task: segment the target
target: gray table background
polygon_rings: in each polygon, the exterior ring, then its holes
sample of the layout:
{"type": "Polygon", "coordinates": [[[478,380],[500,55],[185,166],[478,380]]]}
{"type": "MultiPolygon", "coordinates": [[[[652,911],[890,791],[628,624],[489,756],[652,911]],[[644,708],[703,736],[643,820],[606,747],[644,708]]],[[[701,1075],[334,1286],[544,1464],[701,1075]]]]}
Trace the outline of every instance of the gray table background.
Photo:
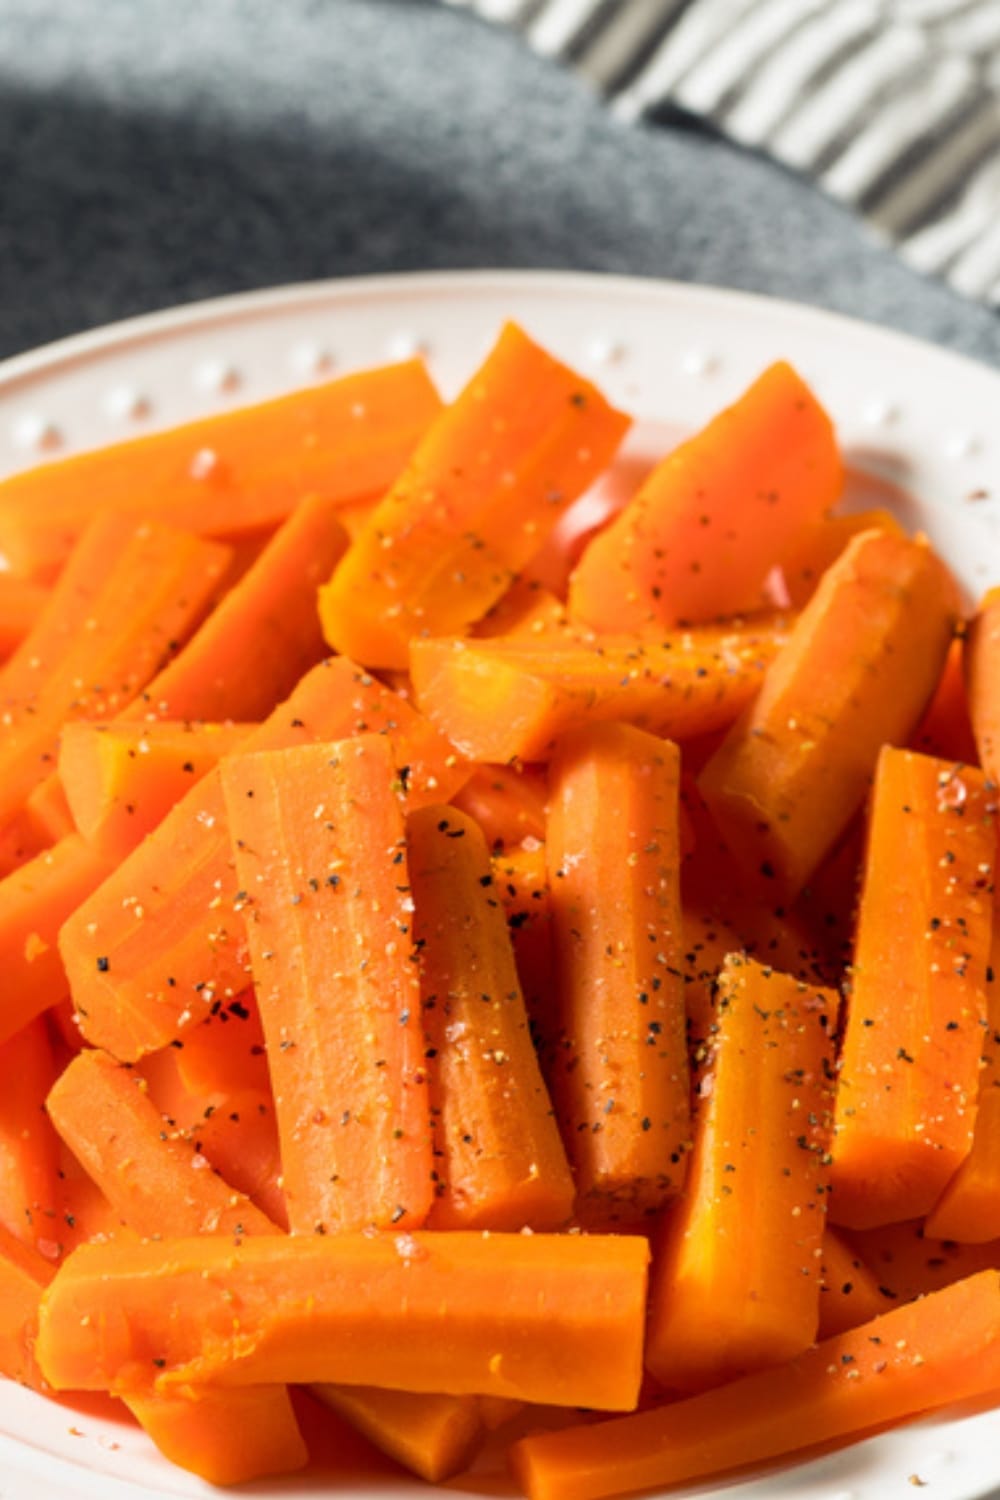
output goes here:
{"type": "Polygon", "coordinates": [[[310,278],[421,268],[546,266],[635,273],[734,286],[811,302],[895,326],[1000,365],[1000,325],[995,315],[908,271],[848,214],[781,169],[718,141],[680,118],[640,128],[617,124],[579,81],[529,54],[516,39],[427,0],[0,0],[0,355],[121,317],[219,293],[310,278]]]}

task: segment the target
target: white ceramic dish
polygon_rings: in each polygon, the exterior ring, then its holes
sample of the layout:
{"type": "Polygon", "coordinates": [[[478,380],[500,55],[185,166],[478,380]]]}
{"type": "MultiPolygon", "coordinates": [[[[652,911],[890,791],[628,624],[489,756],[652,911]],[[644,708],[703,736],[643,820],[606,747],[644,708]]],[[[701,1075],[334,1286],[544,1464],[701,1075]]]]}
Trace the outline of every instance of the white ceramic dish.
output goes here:
{"type": "MultiPolygon", "coordinates": [[[[649,462],[681,431],[701,423],[775,357],[795,362],[834,414],[850,462],[908,491],[894,496],[907,524],[927,530],[973,596],[1000,577],[1000,374],[902,336],[798,306],[713,289],[607,277],[515,272],[388,277],[293,287],[183,308],[87,334],[0,365],[0,473],[271,395],[337,372],[422,351],[446,393],[457,389],[507,317],[517,318],[536,338],[595,379],[611,398],[640,417],[624,461],[649,462]]],[[[1000,1410],[926,1419],[812,1461],[771,1469],[760,1477],[671,1494],[751,1500],[903,1500],[923,1480],[931,1500],[981,1500],[1000,1491],[1000,1414],[1000,1410]]],[[[0,1381],[0,1497],[4,1500],[119,1500],[217,1493],[160,1460],[142,1433],[94,1410],[76,1412],[0,1381]]],[[[371,1496],[383,1500],[438,1494],[507,1494],[495,1471],[435,1491],[400,1477],[330,1471],[248,1488],[257,1497],[371,1496]]],[[[860,505],[881,497],[877,484],[856,479],[851,498],[860,505]]]]}

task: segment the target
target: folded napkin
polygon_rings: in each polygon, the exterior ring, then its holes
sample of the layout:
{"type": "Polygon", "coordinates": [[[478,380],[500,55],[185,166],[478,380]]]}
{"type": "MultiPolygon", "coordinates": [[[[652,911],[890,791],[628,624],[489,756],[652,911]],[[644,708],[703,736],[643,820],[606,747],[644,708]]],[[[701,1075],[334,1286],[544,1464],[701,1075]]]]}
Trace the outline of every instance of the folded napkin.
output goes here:
{"type": "Polygon", "coordinates": [[[447,0],[453,5],[519,29],[536,51],[568,62],[608,98],[615,113],[626,119],[651,118],[671,107],[692,114],[741,145],[768,154],[859,212],[877,237],[897,246],[904,259],[921,271],[944,277],[959,293],[1000,306],[1000,0],[447,0]]]}

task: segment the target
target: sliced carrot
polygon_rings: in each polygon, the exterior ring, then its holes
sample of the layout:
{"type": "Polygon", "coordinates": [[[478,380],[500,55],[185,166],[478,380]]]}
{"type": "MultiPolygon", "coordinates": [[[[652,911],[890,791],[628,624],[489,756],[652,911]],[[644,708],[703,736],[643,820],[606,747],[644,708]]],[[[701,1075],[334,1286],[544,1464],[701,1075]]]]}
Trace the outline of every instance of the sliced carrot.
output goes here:
{"type": "Polygon", "coordinates": [[[55,1388],[167,1393],[192,1383],[227,1387],[274,1381],[368,1385],[431,1393],[500,1395],[541,1403],[618,1411],[633,1408],[639,1392],[648,1248],[643,1237],[453,1233],[304,1235],[246,1237],[237,1244],[225,1237],[80,1247],[60,1269],[43,1299],[36,1352],[40,1368],[55,1388]]]}
{"type": "Polygon", "coordinates": [[[236,751],[252,729],[252,725],[192,722],[119,720],[102,723],[68,724],[62,735],[59,756],[59,774],[78,832],[112,864],[125,858],[162,820],[176,802],[225,755],[236,751]]]}
{"type": "Polygon", "coordinates": [[[362,1386],[315,1385],[310,1389],[324,1404],[346,1420],[379,1449],[430,1483],[439,1483],[467,1469],[485,1438],[486,1430],[477,1397],[402,1392],[362,1386]]]}
{"type": "Polygon", "coordinates": [[[0,1226],[51,1261],[58,1252],[59,1233],[56,1223],[58,1143],[45,1111],[45,1098],[56,1076],[56,1064],[45,1023],[39,1017],[9,1039],[0,1048],[0,1226]]]}
{"type": "Polygon", "coordinates": [[[10,572],[0,572],[0,659],[8,657],[31,631],[48,601],[49,590],[44,586],[10,572]]]}
{"type": "Polygon", "coordinates": [[[59,1184],[59,1212],[55,1221],[61,1261],[82,1244],[93,1242],[104,1243],[122,1239],[134,1240],[137,1236],[125,1226],[120,1214],[114,1209],[105,1195],[69,1148],[59,1139],[60,1155],[59,1184]]]}
{"type": "Polygon", "coordinates": [[[979,771],[886,746],[876,776],[838,1090],[831,1213],[834,1222],[858,1229],[918,1216],[929,1211],[972,1147],[985,1016],[984,990],[989,956],[997,792],[979,771]]]}
{"type": "Polygon", "coordinates": [[[629,424],[627,417],[611,408],[595,387],[537,346],[516,325],[508,323],[489,356],[456,400],[441,413],[320,594],[320,612],[326,639],[337,649],[372,667],[406,667],[410,637],[456,632],[480,618],[500,599],[524,564],[539,550],[567,507],[602,472],[629,424]]]}
{"type": "Polygon", "coordinates": [[[951,638],[957,603],[953,582],[927,544],[870,531],[855,538],[825,577],[767,676],[758,698],[739,720],[700,776],[701,789],[747,879],[786,900],[795,897],[862,804],[882,744],[906,743],[935,687],[951,638]]]}
{"type": "Polygon", "coordinates": [[[403,819],[392,747],[384,736],[363,735],[349,741],[231,757],[222,765],[222,784],[243,903],[252,913],[247,936],[274,1092],[289,1220],[293,1233],[338,1233],[370,1226],[410,1228],[424,1223],[432,1202],[430,1134],[418,976],[413,961],[412,912],[403,819]]]}
{"type": "Polygon", "coordinates": [[[685,900],[682,910],[682,926],[684,941],[682,965],[690,1061],[695,1075],[700,1073],[711,1052],[711,1042],[717,1030],[715,992],[717,979],[727,956],[740,952],[744,945],[734,928],[713,912],[685,900]]]}
{"type": "Polygon", "coordinates": [[[418,705],[472,759],[501,763],[517,758],[528,761],[549,759],[558,736],[593,721],[623,721],[680,740],[728,726],[752,700],[785,637],[783,621],[767,618],[727,630],[705,629],[654,641],[635,636],[606,638],[597,643],[516,636],[474,642],[447,638],[412,641],[411,670],[418,705]]]}
{"type": "Polygon", "coordinates": [[[140,691],[205,613],[229,563],[229,549],[159,525],[101,513],[87,528],[32,631],[0,670],[0,695],[6,729],[0,754],[0,823],[9,821],[33,789],[53,768],[59,730],[66,719],[112,717],[140,691]]]}
{"type": "Polygon", "coordinates": [[[165,1236],[189,1233],[252,1234],[275,1233],[275,1227],[250,1201],[215,1174],[206,1158],[195,1151],[193,1144],[167,1132],[162,1115],[144,1090],[143,1081],[96,1049],[86,1049],[69,1064],[49,1094],[46,1108],[58,1132],[128,1225],[144,1236],[165,1236]]]}
{"type": "Polygon", "coordinates": [[[831,420],[790,365],[778,362],[765,371],[734,404],[715,417],[700,433],[668,454],[622,512],[590,543],[570,582],[570,614],[601,632],[631,630],[653,619],[665,627],[714,619],[763,607],[763,583],[775,560],[801,530],[820,520],[842,491],[843,473],[831,420]]]}
{"type": "Polygon", "coordinates": [[[836,999],[736,954],[728,957],[719,977],[712,1067],[702,1081],[693,1152],[684,1194],[665,1224],[653,1265],[646,1364],[658,1382],[670,1390],[695,1391],[795,1356],[813,1343],[817,1331],[833,1095],[833,1038],[825,1022],[836,999]]]}
{"type": "Polygon", "coordinates": [[[290,1474],[305,1467],[309,1456],[285,1385],[268,1384],[216,1391],[209,1386],[186,1390],[167,1396],[127,1395],[126,1404],[163,1455],[171,1462],[214,1485],[236,1485],[276,1475],[290,1474]]]}
{"type": "Polygon", "coordinates": [[[34,1349],[41,1295],[55,1273],[52,1264],[0,1225],[0,1375],[37,1390],[43,1390],[45,1385],[34,1358],[34,1349]]]}
{"type": "MultiPolygon", "coordinates": [[[[210,772],[62,927],[60,946],[86,1038],[125,1062],[173,1042],[206,1018],[217,1000],[227,1004],[245,990],[248,983],[245,923],[230,848],[218,770],[210,772]]],[[[469,771],[430,723],[399,697],[342,657],[316,666],[244,744],[246,753],[343,738],[362,732],[383,733],[394,747],[400,785],[410,807],[446,799],[456,792],[469,771]]]]}
{"type": "Polygon", "coordinates": [[[813,595],[825,571],[836,562],[850,541],[861,532],[875,530],[902,537],[905,533],[894,515],[888,510],[878,508],[862,512],[825,516],[796,534],[778,556],[787,603],[793,608],[801,609],[813,595]]]}
{"type": "Polygon", "coordinates": [[[547,636],[553,634],[565,634],[569,629],[566,607],[557,595],[534,580],[518,577],[492,607],[473,628],[471,634],[480,638],[513,635],[547,636]]]}
{"type": "Polygon", "coordinates": [[[475,819],[494,852],[518,845],[526,838],[539,840],[544,838],[547,792],[545,774],[543,768],[529,767],[483,766],[477,769],[453,800],[454,806],[475,819]]]}
{"type": "Polygon", "coordinates": [[[234,539],[267,530],[281,522],[305,495],[316,492],[344,504],[381,493],[393,480],[441,406],[423,365],[414,361],[355,374],[258,405],[244,407],[146,437],[57,461],[8,478],[0,486],[0,549],[17,572],[46,578],[59,568],[94,513],[95,504],[124,516],[154,516],[207,536],[234,539]]]}
{"type": "Polygon", "coordinates": [[[824,1231],[820,1269],[820,1289],[818,1338],[825,1339],[854,1328],[887,1310],[888,1304],[875,1273],[856,1250],[837,1230],[828,1225],[824,1231]]]}
{"type": "Polygon", "coordinates": [[[423,808],[408,818],[409,869],[415,906],[414,931],[419,951],[423,1017],[429,1062],[428,1083],[436,1178],[428,1226],[435,1229],[548,1230],[567,1224],[573,1207],[574,1184],[532,1042],[503,907],[496,891],[485,839],[473,820],[450,807],[423,808]]]}
{"type": "Polygon", "coordinates": [[[186,1088],[194,1095],[233,1094],[246,1089],[266,1091],[270,1086],[264,1035],[255,996],[252,989],[213,1008],[207,1020],[195,1029],[187,1032],[181,1045],[171,1049],[175,1054],[177,1070],[186,1088]]]}
{"type": "Polygon", "coordinates": [[[921,721],[911,738],[910,747],[923,753],[954,761],[977,764],[979,756],[970,718],[968,698],[964,676],[964,641],[955,638],[951,645],[933,697],[921,721]]]}
{"type": "Polygon", "coordinates": [[[514,1474],[532,1500],[595,1500],[639,1489],[680,1484],[839,1439],[948,1404],[994,1393],[1000,1385],[1000,1276],[991,1270],[828,1340],[789,1363],[671,1405],[608,1422],[529,1437],[516,1444],[511,1455],[514,1474]]]}
{"type": "Polygon", "coordinates": [[[576,1174],[579,1214],[583,1221],[634,1217],[660,1209],[683,1185],[690,1131],[689,1080],[685,1035],[677,812],[679,757],[676,746],[622,724],[597,725],[564,738],[551,768],[547,855],[559,1010],[551,1085],[563,1136],[576,1174]]]}
{"type": "Polygon", "coordinates": [[[1000,784],[1000,667],[1000,586],[990,590],[981,601],[976,616],[969,626],[964,655],[964,665],[970,715],[982,767],[994,782],[1000,784]]]}
{"type": "Polygon", "coordinates": [[[1000,1239],[983,1244],[964,1244],[936,1239],[925,1234],[923,1220],[913,1220],[850,1233],[848,1240],[874,1272],[885,1306],[913,1301],[987,1269],[1000,1270],[1000,1239]]]}
{"type": "Polygon", "coordinates": [[[494,856],[493,865],[494,889],[505,911],[520,985],[527,1010],[531,1032],[544,1078],[549,1081],[558,1027],[550,898],[545,846],[540,840],[529,839],[521,845],[494,856]]]}
{"type": "Polygon", "coordinates": [[[204,1157],[224,1181],[250,1199],[272,1223],[287,1231],[288,1215],[282,1184],[282,1164],[273,1100],[270,1089],[247,1089],[227,1095],[219,1105],[206,1107],[200,1121],[188,1132],[196,1153],[204,1157]]]}

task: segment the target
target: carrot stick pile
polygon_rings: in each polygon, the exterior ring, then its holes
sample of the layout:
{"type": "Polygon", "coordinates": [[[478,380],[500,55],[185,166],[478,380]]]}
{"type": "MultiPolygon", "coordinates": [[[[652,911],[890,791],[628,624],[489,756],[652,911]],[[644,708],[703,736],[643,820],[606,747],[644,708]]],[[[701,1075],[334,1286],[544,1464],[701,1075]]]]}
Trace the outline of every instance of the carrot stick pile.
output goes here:
{"type": "Polygon", "coordinates": [[[578,374],[510,324],[457,399],[445,405],[419,362],[354,374],[266,404],[34,470],[0,483],[0,956],[0,1374],[43,1393],[110,1392],[171,1462],[226,1486],[302,1469],[316,1423],[346,1422],[396,1464],[435,1484],[465,1471],[490,1444],[532,1500],[586,1500],[704,1480],[1000,1389],[1000,901],[995,882],[1000,764],[1000,590],[970,612],[932,546],[886,513],[839,510],[844,472],[831,419],[797,373],[781,362],[652,471],[622,509],[581,544],[557,523],[611,463],[629,420],[578,374]]]}

